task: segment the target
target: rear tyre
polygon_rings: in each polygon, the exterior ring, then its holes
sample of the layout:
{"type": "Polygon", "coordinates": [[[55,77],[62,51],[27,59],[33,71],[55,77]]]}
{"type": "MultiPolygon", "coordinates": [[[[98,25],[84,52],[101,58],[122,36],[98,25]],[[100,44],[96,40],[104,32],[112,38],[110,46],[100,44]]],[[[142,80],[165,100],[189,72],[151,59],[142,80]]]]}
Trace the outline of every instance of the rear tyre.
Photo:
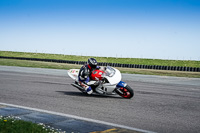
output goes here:
{"type": "Polygon", "coordinates": [[[115,90],[117,94],[124,98],[129,99],[130,99],[134,96],[134,92],[132,88],[131,87],[127,85],[126,87],[122,87],[115,90]]]}

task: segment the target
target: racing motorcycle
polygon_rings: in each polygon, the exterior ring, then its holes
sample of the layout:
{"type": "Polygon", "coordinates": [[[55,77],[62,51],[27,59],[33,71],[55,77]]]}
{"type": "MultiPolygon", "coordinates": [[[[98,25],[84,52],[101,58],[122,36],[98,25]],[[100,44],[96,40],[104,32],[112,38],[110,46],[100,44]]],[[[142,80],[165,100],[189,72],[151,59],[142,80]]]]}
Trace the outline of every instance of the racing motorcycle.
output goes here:
{"type": "MultiPolygon", "coordinates": [[[[102,95],[115,95],[117,94],[124,98],[130,99],[131,98],[134,96],[134,90],[126,83],[122,81],[121,80],[122,77],[120,72],[118,69],[108,66],[104,67],[100,67],[104,69],[100,69],[92,71],[90,78],[91,79],[87,84],[93,89],[93,93],[96,93],[102,95]]],[[[80,85],[78,79],[79,69],[70,69],[69,71],[68,69],[68,74],[75,82],[71,84],[73,86],[79,89],[81,92],[86,93],[85,89],[80,85]]]]}

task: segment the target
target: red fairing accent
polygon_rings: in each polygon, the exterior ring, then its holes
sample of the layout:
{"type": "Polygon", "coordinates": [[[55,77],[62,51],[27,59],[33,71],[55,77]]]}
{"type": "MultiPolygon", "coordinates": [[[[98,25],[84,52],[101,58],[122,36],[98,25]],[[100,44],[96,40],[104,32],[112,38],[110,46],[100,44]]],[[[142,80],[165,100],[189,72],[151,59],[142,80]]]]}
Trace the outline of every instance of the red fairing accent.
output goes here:
{"type": "Polygon", "coordinates": [[[90,65],[88,63],[88,68],[91,70],[92,69],[90,65]]]}
{"type": "Polygon", "coordinates": [[[103,76],[102,78],[102,73],[103,75],[104,71],[98,70],[94,70],[91,75],[91,79],[94,80],[102,80],[103,76]]]}

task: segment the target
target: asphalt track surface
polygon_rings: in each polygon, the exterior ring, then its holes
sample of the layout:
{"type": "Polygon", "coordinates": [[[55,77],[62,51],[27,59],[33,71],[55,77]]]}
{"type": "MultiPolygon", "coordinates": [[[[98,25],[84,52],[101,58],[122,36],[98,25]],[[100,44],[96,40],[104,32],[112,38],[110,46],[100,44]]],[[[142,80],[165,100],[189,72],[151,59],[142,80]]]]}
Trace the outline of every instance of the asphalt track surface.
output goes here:
{"type": "Polygon", "coordinates": [[[200,79],[196,78],[180,78],[176,77],[154,76],[123,74],[122,77],[125,82],[135,90],[135,96],[131,99],[124,99],[118,96],[112,96],[84,95],[75,88],[70,85],[73,81],[67,75],[67,71],[65,70],[46,69],[32,68],[14,67],[0,66],[0,102],[5,103],[47,110],[67,114],[103,121],[151,131],[163,133],[169,133],[173,132],[178,133],[196,133],[200,131],[200,79]]]}

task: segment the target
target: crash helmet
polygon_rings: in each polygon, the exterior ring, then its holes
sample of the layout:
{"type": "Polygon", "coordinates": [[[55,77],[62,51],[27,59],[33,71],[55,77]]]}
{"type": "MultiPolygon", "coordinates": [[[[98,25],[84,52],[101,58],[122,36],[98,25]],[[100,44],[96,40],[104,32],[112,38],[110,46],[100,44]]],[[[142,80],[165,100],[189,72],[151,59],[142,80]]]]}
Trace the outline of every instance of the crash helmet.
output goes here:
{"type": "Polygon", "coordinates": [[[97,63],[96,59],[92,58],[89,58],[88,61],[88,65],[92,68],[96,68],[97,67],[97,63]]]}

